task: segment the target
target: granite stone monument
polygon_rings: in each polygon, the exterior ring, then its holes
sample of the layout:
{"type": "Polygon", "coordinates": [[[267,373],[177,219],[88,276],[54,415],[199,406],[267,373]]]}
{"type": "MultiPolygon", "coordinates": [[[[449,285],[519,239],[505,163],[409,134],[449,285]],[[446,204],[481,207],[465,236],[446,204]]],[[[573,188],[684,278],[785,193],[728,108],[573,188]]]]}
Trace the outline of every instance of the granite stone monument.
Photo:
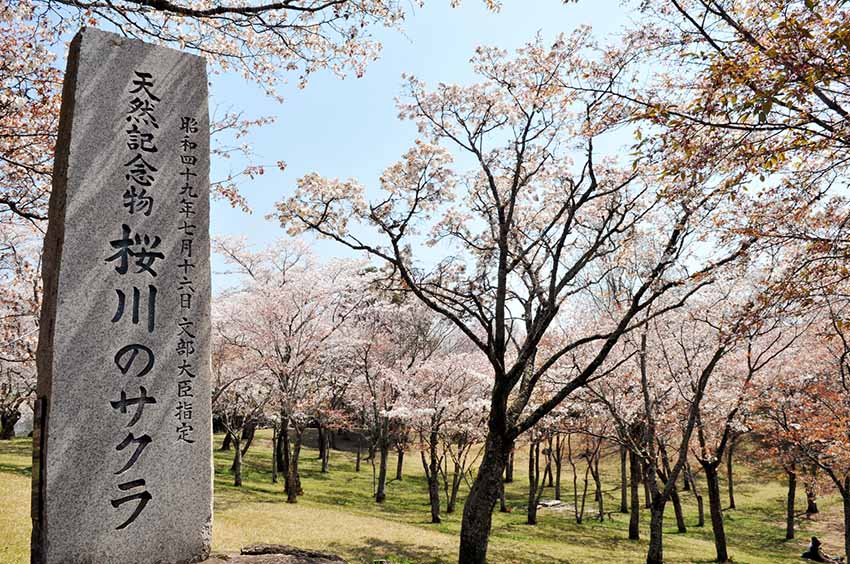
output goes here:
{"type": "Polygon", "coordinates": [[[209,555],[212,512],[210,377],[209,136],[206,68],[203,58],[86,27],[71,43],[64,86],[43,265],[44,294],[37,359],[38,381],[34,431],[32,563],[43,564],[175,564],[201,561],[209,555]]]}

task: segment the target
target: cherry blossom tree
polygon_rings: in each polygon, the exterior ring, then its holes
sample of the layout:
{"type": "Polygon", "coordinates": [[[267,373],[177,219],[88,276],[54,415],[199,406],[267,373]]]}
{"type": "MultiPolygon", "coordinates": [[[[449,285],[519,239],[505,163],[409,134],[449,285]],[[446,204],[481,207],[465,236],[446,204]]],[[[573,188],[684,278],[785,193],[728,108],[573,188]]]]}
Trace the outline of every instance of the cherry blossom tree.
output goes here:
{"type": "MultiPolygon", "coordinates": [[[[812,236],[813,217],[835,213],[825,196],[840,193],[847,170],[849,133],[847,115],[850,99],[846,23],[849,7],[841,0],[810,1],[806,0],[651,0],[633,4],[644,16],[623,41],[632,57],[657,70],[646,80],[624,83],[616,95],[644,109],[635,113],[639,151],[654,151],[660,146],[676,147],[677,158],[668,159],[665,169],[670,175],[688,176],[688,160],[714,158],[733,177],[754,179],[737,191],[738,206],[724,222],[743,231],[786,243],[812,236]]],[[[834,217],[833,227],[846,224],[847,209],[840,217],[834,217]]]]}
{"type": "MultiPolygon", "coordinates": [[[[444,493],[446,498],[446,513],[450,514],[455,512],[460,487],[464,483],[469,484],[473,477],[473,469],[479,461],[482,452],[480,448],[486,434],[487,400],[485,387],[482,391],[479,387],[478,394],[470,397],[464,402],[456,404],[456,410],[448,425],[444,425],[441,438],[443,453],[442,457],[443,463],[440,473],[442,477],[444,493]]],[[[476,371],[477,377],[484,373],[476,371]]],[[[479,386],[487,383],[478,381],[479,386]]]]}
{"type": "MultiPolygon", "coordinates": [[[[98,26],[130,37],[197,53],[208,59],[213,73],[234,72],[259,85],[267,94],[281,101],[280,85],[293,80],[303,88],[312,74],[326,69],[341,77],[351,74],[362,77],[367,65],[379,56],[381,45],[373,36],[374,27],[398,28],[411,7],[424,4],[419,0],[409,5],[398,0],[286,0],[266,2],[198,2],[131,0],[117,2],[93,0],[3,0],[0,4],[0,47],[17,57],[5,57],[0,69],[0,214],[12,213],[35,222],[46,220],[54,144],[57,133],[62,74],[56,67],[55,55],[81,26],[98,26]]],[[[274,121],[270,117],[242,118],[243,108],[213,113],[211,127],[213,138],[212,155],[221,161],[239,153],[248,163],[212,182],[213,193],[230,201],[233,205],[247,209],[247,203],[238,190],[241,180],[263,174],[266,166],[256,163],[255,155],[243,139],[248,129],[274,121]]],[[[499,8],[495,0],[483,0],[492,10],[499,8]]],[[[284,168],[283,160],[273,165],[284,168]]]]}
{"type": "Polygon", "coordinates": [[[318,377],[314,413],[318,434],[319,459],[321,460],[321,473],[330,472],[330,452],[334,445],[333,437],[336,432],[350,429],[355,425],[356,417],[351,407],[351,391],[355,384],[355,376],[357,368],[356,357],[356,343],[353,343],[346,331],[336,333],[327,340],[320,354],[318,363],[323,369],[317,373],[318,377]]]}
{"type": "Polygon", "coordinates": [[[777,370],[762,382],[763,388],[772,392],[764,397],[757,414],[776,435],[774,441],[780,443],[786,451],[801,455],[810,463],[818,467],[830,480],[841,496],[844,510],[844,525],[845,557],[850,557],[850,430],[850,395],[848,391],[847,367],[848,349],[847,318],[848,306],[845,292],[835,292],[835,287],[832,292],[823,296],[821,316],[802,341],[797,362],[791,362],[788,370],[777,370]]]}
{"type": "Polygon", "coordinates": [[[539,424],[525,434],[525,439],[529,441],[528,450],[528,476],[529,486],[528,491],[526,524],[535,526],[538,522],[537,509],[542,497],[544,490],[542,479],[551,469],[551,456],[544,453],[543,465],[541,467],[541,447],[552,434],[551,428],[544,424],[539,424]]]}
{"type": "MultiPolygon", "coordinates": [[[[397,296],[378,291],[372,294],[367,307],[358,312],[356,322],[349,331],[354,342],[355,368],[355,380],[352,387],[353,401],[362,415],[370,440],[370,451],[378,454],[378,466],[374,493],[376,502],[382,503],[386,497],[387,471],[389,452],[392,445],[407,440],[401,437],[408,435],[413,413],[410,408],[408,381],[415,381],[415,375],[424,363],[434,360],[447,335],[445,326],[437,323],[433,314],[418,304],[400,301],[397,296]]],[[[373,470],[376,460],[372,457],[373,470]]]]}
{"type": "Polygon", "coordinates": [[[844,1],[832,0],[813,2],[806,0],[739,0],[731,3],[715,0],[652,0],[640,3],[640,9],[647,17],[633,34],[635,43],[644,45],[652,63],[662,63],[666,71],[659,74],[651,89],[628,94],[640,100],[652,117],[674,125],[670,130],[681,141],[686,141],[684,130],[689,129],[692,138],[699,138],[699,131],[712,130],[725,147],[736,147],[736,165],[758,168],[763,174],[804,172],[815,175],[840,174],[845,168],[850,136],[846,119],[850,108],[848,80],[846,20],[850,13],[844,1]]]}
{"type": "Polygon", "coordinates": [[[755,322],[751,321],[743,328],[739,346],[718,364],[704,400],[698,408],[696,458],[705,473],[709,498],[709,507],[718,562],[725,562],[729,559],[722,513],[719,476],[718,469],[733,437],[748,430],[748,419],[755,396],[753,380],[758,373],[770,367],[793,343],[802,328],[787,321],[784,310],[768,319],[764,318],[755,322]]]}
{"type": "Polygon", "coordinates": [[[0,177],[0,221],[7,221],[11,215],[24,220],[38,222],[46,219],[46,210],[59,110],[61,83],[61,72],[54,67],[54,55],[49,48],[60,40],[56,28],[34,22],[35,11],[31,4],[24,2],[14,8],[4,2],[0,7],[0,45],[6,53],[16,53],[15,57],[4,57],[0,65],[0,177]]]}
{"type": "Polygon", "coordinates": [[[785,540],[795,539],[796,497],[798,478],[803,477],[808,502],[807,513],[811,508],[816,489],[815,481],[817,466],[811,463],[805,455],[792,440],[788,440],[784,431],[787,424],[785,410],[788,404],[785,387],[775,385],[777,381],[796,382],[806,371],[805,366],[797,362],[800,355],[807,359],[806,348],[812,345],[806,335],[782,358],[783,362],[755,381],[759,389],[752,408],[753,415],[751,425],[759,447],[755,455],[763,469],[768,455],[775,466],[780,468],[787,480],[788,488],[786,499],[786,517],[785,540]]]}
{"type": "Polygon", "coordinates": [[[683,296],[709,280],[711,271],[741,255],[752,242],[727,239],[685,266],[679,259],[689,251],[687,243],[710,216],[709,202],[717,204],[727,185],[710,184],[711,170],[669,186],[650,174],[651,161],[623,168],[597,154],[593,141],[611,129],[625,110],[616,98],[586,94],[585,82],[610,83],[621,69],[615,58],[604,73],[581,56],[589,41],[585,29],[557,40],[550,48],[538,41],[521,49],[513,60],[498,49],[479,49],[472,63],[483,82],[468,86],[441,85],[431,93],[417,79],[409,79],[401,114],[417,122],[422,136],[397,164],[388,167],[381,178],[381,194],[367,204],[363,187],[353,180],[326,179],[314,173],[300,179],[295,194],[278,205],[278,218],[292,235],[310,231],[367,254],[385,265],[389,285],[409,294],[452,322],[489,360],[493,377],[485,454],[465,506],[459,561],[463,564],[484,562],[492,509],[501,489],[500,478],[515,441],[594,376],[622,335],[641,323],[641,314],[672,288],[691,287],[683,296]],[[646,249],[630,302],[617,319],[589,334],[578,335],[546,358],[536,354],[540,342],[556,319],[583,305],[611,264],[602,263],[639,229],[651,230],[658,245],[646,249]],[[526,409],[542,376],[564,356],[582,346],[592,351],[568,379],[534,409],[526,409]],[[431,265],[422,260],[424,242],[438,247],[444,258],[431,265]],[[373,226],[381,242],[366,241],[359,226],[373,226]],[[454,154],[471,165],[467,172],[455,172],[452,168],[454,154]]]}
{"type": "Polygon", "coordinates": [[[213,382],[212,411],[230,438],[234,453],[234,461],[232,466],[234,477],[234,485],[238,487],[242,485],[242,461],[246,448],[242,443],[244,432],[262,422],[266,408],[273,396],[273,381],[268,375],[254,365],[252,356],[241,343],[240,338],[229,334],[228,338],[223,338],[224,327],[232,321],[233,312],[227,311],[227,304],[216,303],[214,317],[212,366],[213,382]]]}
{"type": "Polygon", "coordinates": [[[458,492],[468,464],[467,456],[479,435],[478,430],[485,414],[487,382],[486,363],[478,351],[463,351],[459,343],[444,342],[440,349],[423,362],[417,365],[410,377],[405,380],[400,406],[393,410],[395,417],[406,416],[418,438],[420,456],[428,485],[432,524],[441,522],[440,482],[442,478],[446,499],[446,513],[453,512],[458,492]],[[454,471],[447,470],[451,462],[454,471]]]}
{"type": "MultiPolygon", "coordinates": [[[[787,302],[773,292],[789,274],[782,268],[768,269],[769,261],[761,261],[725,269],[721,280],[689,301],[686,306],[656,317],[621,342],[620,356],[632,360],[618,366],[615,377],[601,380],[589,388],[608,409],[618,428],[614,439],[623,441],[631,455],[632,507],[630,538],[637,539],[639,521],[636,483],[640,478],[639,467],[644,467],[651,521],[647,563],[663,562],[663,516],[667,502],[673,502],[679,532],[686,530],[676,482],[683,473],[693,482],[687,468],[689,450],[697,443],[696,456],[707,477],[711,513],[719,561],[728,560],[720,506],[718,468],[731,433],[742,427],[748,404],[754,398],[751,380],[795,341],[798,331],[786,309],[787,302]]],[[[701,508],[701,496],[694,490],[701,508]]],[[[622,299],[608,300],[615,304],[622,299]]]]}
{"type": "MultiPolygon", "coordinates": [[[[295,75],[302,87],[310,75],[327,68],[342,77],[349,72],[361,76],[367,64],[377,58],[382,45],[371,35],[374,26],[397,27],[404,18],[406,9],[411,7],[397,0],[287,0],[264,2],[195,2],[132,0],[105,2],[82,0],[64,0],[57,2],[42,0],[18,0],[25,2],[34,15],[61,27],[91,25],[114,29],[125,35],[196,52],[208,58],[219,71],[234,69],[246,79],[256,81],[274,95],[276,86],[295,75]]],[[[487,0],[486,4],[495,10],[496,2],[487,0]]],[[[418,0],[412,4],[421,7],[425,2],[418,0]]]]}
{"type": "Polygon", "coordinates": [[[298,465],[305,429],[314,420],[325,399],[322,392],[325,371],[334,367],[322,365],[322,350],[363,302],[368,279],[364,278],[360,262],[336,261],[324,264],[318,262],[305,245],[289,241],[279,241],[267,249],[255,251],[239,240],[220,240],[214,247],[243,279],[222,297],[231,313],[218,332],[227,344],[244,350],[246,363],[267,374],[274,382],[270,404],[278,410],[281,425],[278,444],[278,466],[284,475],[288,502],[295,503],[301,491],[298,465]]]}
{"type": "MultiPolygon", "coordinates": [[[[56,11],[46,3],[17,0],[0,4],[0,45],[8,52],[16,53],[17,57],[6,57],[0,66],[0,146],[0,220],[15,218],[33,223],[43,230],[46,219],[61,97],[62,73],[58,68],[55,53],[61,50],[70,22],[56,21],[56,11]]],[[[213,193],[229,200],[233,205],[246,208],[247,204],[238,191],[238,182],[244,177],[252,177],[263,173],[264,167],[257,165],[250,145],[243,142],[250,129],[271,122],[270,118],[244,118],[240,111],[215,111],[212,116],[211,131],[213,141],[211,152],[216,159],[225,160],[238,154],[250,163],[212,182],[213,193]]],[[[83,25],[91,25],[93,21],[79,20],[83,25]]]]}
{"type": "Polygon", "coordinates": [[[41,282],[39,277],[40,245],[40,233],[32,224],[11,219],[7,221],[0,220],[0,439],[14,438],[14,426],[21,416],[21,409],[32,401],[36,385],[35,355],[38,326],[38,311],[41,295],[41,282]]]}

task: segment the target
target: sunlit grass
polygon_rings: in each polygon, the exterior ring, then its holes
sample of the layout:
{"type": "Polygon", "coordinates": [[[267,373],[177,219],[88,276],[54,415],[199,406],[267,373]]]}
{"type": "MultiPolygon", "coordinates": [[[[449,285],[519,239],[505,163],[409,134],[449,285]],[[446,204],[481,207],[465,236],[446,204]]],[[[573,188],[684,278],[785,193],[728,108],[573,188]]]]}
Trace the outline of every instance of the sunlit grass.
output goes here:
{"type": "MultiPolygon", "coordinates": [[[[216,451],[214,552],[235,552],[243,545],[256,542],[280,543],[333,552],[358,563],[384,558],[395,562],[425,564],[454,562],[460,525],[461,506],[440,525],[430,525],[426,486],[418,453],[409,453],[405,460],[404,480],[389,482],[387,502],[380,506],[372,500],[372,468],[364,462],[361,473],[355,472],[353,453],[332,451],[330,474],[321,474],[315,449],[306,448],[302,455],[302,480],[305,493],[296,505],[286,504],[281,483],[271,484],[271,434],[262,431],[246,456],[242,488],[233,487],[230,471],[232,453],[216,451]]],[[[490,549],[491,561],[498,564],[589,563],[640,563],[645,557],[648,514],[642,515],[643,540],[635,544],[626,539],[628,516],[617,513],[619,496],[617,457],[611,457],[602,468],[606,510],[612,510],[612,520],[596,521],[592,492],[588,497],[584,524],[576,524],[571,511],[541,510],[537,527],[525,525],[526,476],[521,455],[516,460],[516,481],[506,491],[511,514],[495,513],[490,549]]],[[[785,486],[762,475],[756,476],[743,464],[737,465],[737,510],[725,512],[730,551],[735,562],[758,564],[798,562],[806,541],[783,541],[785,486]]],[[[30,505],[29,473],[31,465],[29,440],[0,442],[0,563],[24,563],[29,561],[30,505]]],[[[711,562],[714,552],[710,526],[696,529],[696,504],[691,495],[683,493],[688,533],[677,535],[671,506],[665,528],[665,561],[672,563],[711,562]]],[[[823,519],[819,522],[802,522],[801,539],[838,525],[823,519]]],[[[832,521],[839,518],[834,495],[819,502],[832,521]]],[[[564,501],[572,499],[571,476],[567,466],[564,477],[564,501]]],[[[797,506],[805,507],[802,490],[797,506]]],[[[395,461],[393,456],[390,475],[394,477],[395,461]]],[[[826,546],[836,553],[840,546],[826,546]]],[[[548,488],[543,498],[551,498],[548,488]]]]}

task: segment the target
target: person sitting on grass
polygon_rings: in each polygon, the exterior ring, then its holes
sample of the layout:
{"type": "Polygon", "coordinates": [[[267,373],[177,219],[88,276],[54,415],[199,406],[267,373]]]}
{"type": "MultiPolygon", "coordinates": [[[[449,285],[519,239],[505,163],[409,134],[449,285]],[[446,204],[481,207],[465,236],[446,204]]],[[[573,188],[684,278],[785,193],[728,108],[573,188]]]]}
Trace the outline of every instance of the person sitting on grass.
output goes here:
{"type": "Polygon", "coordinates": [[[823,553],[821,549],[822,544],[817,537],[813,536],[807,550],[802,554],[802,558],[818,562],[836,563],[842,560],[835,559],[823,553]]]}

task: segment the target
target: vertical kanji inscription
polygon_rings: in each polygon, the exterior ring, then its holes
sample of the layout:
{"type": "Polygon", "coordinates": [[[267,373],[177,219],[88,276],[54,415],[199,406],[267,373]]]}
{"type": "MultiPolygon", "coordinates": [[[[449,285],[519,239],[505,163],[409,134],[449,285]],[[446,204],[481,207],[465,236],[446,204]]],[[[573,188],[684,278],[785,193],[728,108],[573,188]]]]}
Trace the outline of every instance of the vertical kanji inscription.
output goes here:
{"type": "Polygon", "coordinates": [[[209,130],[205,63],[199,57],[86,28],[72,42],[64,91],[44,266],[45,295],[38,355],[39,423],[36,429],[32,561],[39,564],[109,562],[180,564],[202,560],[209,552],[212,495],[209,342],[209,130]]]}

